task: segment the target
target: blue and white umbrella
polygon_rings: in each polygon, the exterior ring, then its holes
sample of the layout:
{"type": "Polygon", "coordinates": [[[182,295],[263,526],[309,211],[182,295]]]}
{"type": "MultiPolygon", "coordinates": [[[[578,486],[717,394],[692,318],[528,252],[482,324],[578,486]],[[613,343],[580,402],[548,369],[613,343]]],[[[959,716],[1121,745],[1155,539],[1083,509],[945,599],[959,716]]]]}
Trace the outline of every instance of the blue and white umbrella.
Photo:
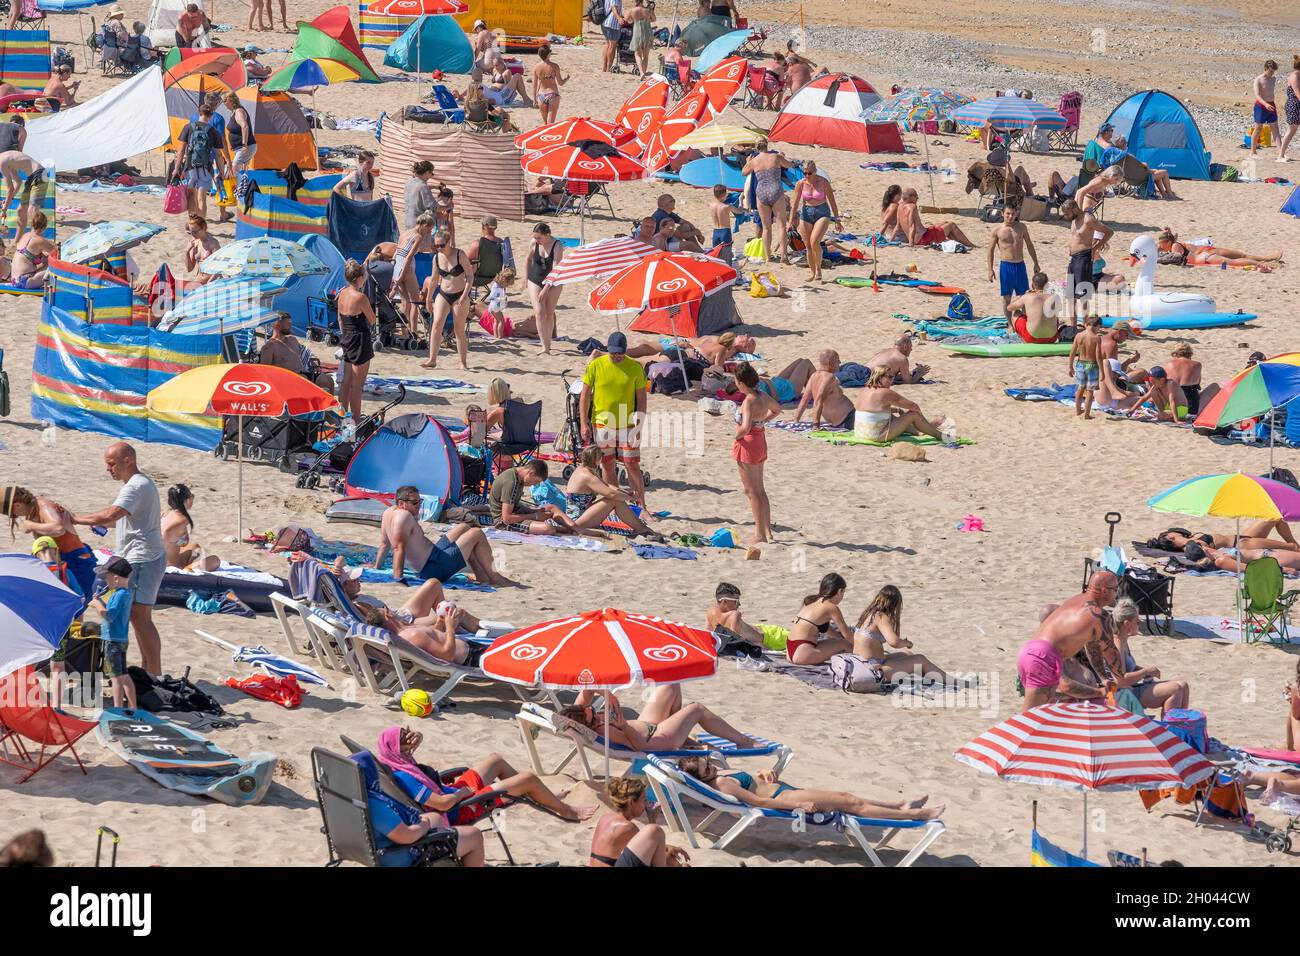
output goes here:
{"type": "Polygon", "coordinates": [[[1016,129],[1034,126],[1051,129],[1063,128],[1066,124],[1066,118],[1054,108],[1035,101],[1012,95],[1006,95],[972,101],[952,112],[952,120],[960,125],[981,126],[987,121],[991,121],[993,126],[1003,129],[1016,129]]]}
{"type": "Polygon", "coordinates": [[[91,225],[62,242],[60,257],[65,261],[80,264],[87,264],[116,252],[133,248],[165,230],[163,226],[150,223],[127,220],[110,220],[91,225]]]}
{"type": "Polygon", "coordinates": [[[722,34],[706,45],[699,55],[698,60],[693,69],[702,74],[706,72],[728,57],[747,40],[750,34],[750,30],[746,28],[722,34]]]}
{"type": "Polygon", "coordinates": [[[165,312],[159,324],[159,330],[192,334],[231,334],[260,327],[276,319],[279,314],[273,307],[273,298],[287,291],[282,281],[264,279],[225,279],[211,282],[189,291],[170,309],[165,312]]]}
{"type": "Polygon", "coordinates": [[[329,273],[330,269],[314,254],[298,242],[267,236],[260,236],[233,242],[217,250],[200,263],[199,271],[206,275],[240,278],[285,278],[304,275],[329,273]]]}
{"type": "Polygon", "coordinates": [[[195,634],[232,651],[232,662],[244,662],[273,676],[282,677],[295,676],[299,682],[325,686],[329,686],[327,681],[311,667],[268,650],[265,646],[237,646],[196,628],[195,634]]]}
{"type": "Polygon", "coordinates": [[[0,556],[0,677],[22,668],[49,659],[83,605],[82,598],[56,578],[40,560],[29,555],[4,554],[0,556]]]}

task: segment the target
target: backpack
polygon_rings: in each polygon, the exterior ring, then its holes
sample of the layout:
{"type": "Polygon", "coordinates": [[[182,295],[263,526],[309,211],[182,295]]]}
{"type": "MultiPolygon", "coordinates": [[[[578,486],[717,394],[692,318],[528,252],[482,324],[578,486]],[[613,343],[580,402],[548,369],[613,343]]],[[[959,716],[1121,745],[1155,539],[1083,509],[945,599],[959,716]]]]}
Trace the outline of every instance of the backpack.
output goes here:
{"type": "Polygon", "coordinates": [[[185,169],[210,169],[212,165],[212,155],[213,151],[212,142],[213,133],[210,124],[200,121],[190,124],[190,131],[186,146],[185,169]]]}
{"type": "Polygon", "coordinates": [[[852,653],[841,653],[833,656],[826,662],[834,685],[845,692],[854,693],[876,693],[882,690],[881,674],[867,660],[852,653]]]}
{"type": "Polygon", "coordinates": [[[604,0],[592,0],[587,9],[587,17],[590,22],[597,26],[601,26],[608,15],[604,0]]]}
{"type": "Polygon", "coordinates": [[[958,292],[951,297],[947,308],[947,319],[967,321],[973,319],[973,307],[968,294],[964,292],[958,292]]]}

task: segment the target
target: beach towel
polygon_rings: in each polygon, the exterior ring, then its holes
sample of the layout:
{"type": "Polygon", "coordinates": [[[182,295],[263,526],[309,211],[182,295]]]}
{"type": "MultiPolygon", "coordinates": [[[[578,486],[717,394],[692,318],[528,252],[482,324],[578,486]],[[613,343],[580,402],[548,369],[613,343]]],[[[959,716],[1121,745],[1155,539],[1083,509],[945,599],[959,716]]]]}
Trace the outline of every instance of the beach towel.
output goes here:
{"type": "MultiPolygon", "coordinates": [[[[1176,619],[1174,623],[1176,633],[1188,638],[1205,639],[1221,643],[1238,644],[1243,643],[1236,616],[1217,616],[1203,615],[1176,619]]],[[[1276,628],[1267,635],[1267,639],[1278,642],[1283,638],[1276,628]]],[[[1300,637],[1289,635],[1289,644],[1300,644],[1300,637]]],[[[1219,572],[1227,576],[1231,572],[1219,572]]]]}
{"type": "Polygon", "coordinates": [[[817,431],[845,433],[850,429],[836,429],[828,428],[824,425],[815,425],[810,421],[768,421],[764,427],[773,428],[798,434],[805,434],[817,431]]]}
{"type": "MultiPolygon", "coordinates": [[[[887,447],[899,442],[908,444],[921,445],[938,445],[942,444],[939,440],[927,435],[904,434],[891,441],[879,441],[870,439],[860,438],[847,431],[839,432],[823,430],[808,433],[808,437],[835,445],[863,445],[877,447],[887,447]]],[[[974,440],[963,438],[957,438],[957,445],[971,445],[975,444],[974,440]]]]}
{"type": "Polygon", "coordinates": [[[386,396],[396,393],[400,385],[411,391],[433,393],[477,393],[483,390],[481,386],[455,379],[399,377],[368,376],[363,390],[366,394],[376,396],[386,396]]]}
{"type": "Polygon", "coordinates": [[[155,195],[163,195],[167,188],[161,185],[145,184],[122,185],[115,183],[105,182],[98,179],[93,179],[86,182],[70,182],[62,180],[58,181],[58,189],[75,192],[102,193],[135,193],[155,195]]]}
{"type": "Polygon", "coordinates": [[[350,258],[363,261],[380,242],[395,242],[398,238],[398,224],[390,203],[384,199],[369,201],[358,201],[339,194],[331,194],[328,208],[328,237],[345,259],[350,258]]]}
{"type": "Polygon", "coordinates": [[[538,535],[526,534],[490,527],[482,529],[489,540],[510,543],[527,543],[562,550],[604,551],[605,547],[600,540],[576,535],[538,535]]]}
{"type": "Polygon", "coordinates": [[[972,343],[997,342],[1015,343],[1020,339],[1009,336],[1006,321],[1002,316],[992,316],[969,321],[939,320],[919,320],[905,319],[918,332],[924,332],[928,338],[947,341],[968,341],[972,343]]]}
{"type": "Polygon", "coordinates": [[[660,545],[633,543],[632,548],[638,557],[646,559],[664,559],[697,560],[697,554],[692,549],[660,545]]]}

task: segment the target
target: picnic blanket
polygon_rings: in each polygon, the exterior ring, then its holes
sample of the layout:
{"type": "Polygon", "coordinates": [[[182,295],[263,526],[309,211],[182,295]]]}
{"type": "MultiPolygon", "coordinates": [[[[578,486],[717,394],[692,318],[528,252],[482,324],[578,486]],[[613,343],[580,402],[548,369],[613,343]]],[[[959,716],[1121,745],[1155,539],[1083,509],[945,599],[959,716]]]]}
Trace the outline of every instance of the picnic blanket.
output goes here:
{"type": "MultiPolygon", "coordinates": [[[[881,441],[857,437],[846,430],[842,431],[821,430],[809,432],[807,437],[837,445],[863,445],[877,447],[887,447],[899,442],[918,445],[938,445],[942,444],[939,440],[927,435],[904,434],[891,441],[881,441]]],[[[958,437],[956,445],[975,445],[974,440],[958,437]]]]}
{"type": "Polygon", "coordinates": [[[433,378],[368,376],[363,389],[367,395],[386,396],[397,392],[400,385],[410,391],[432,393],[476,393],[483,391],[481,387],[462,380],[433,378]]]}
{"type": "Polygon", "coordinates": [[[491,527],[482,529],[489,540],[513,543],[527,543],[562,550],[604,551],[605,547],[600,540],[576,535],[539,535],[525,534],[491,527]]]}

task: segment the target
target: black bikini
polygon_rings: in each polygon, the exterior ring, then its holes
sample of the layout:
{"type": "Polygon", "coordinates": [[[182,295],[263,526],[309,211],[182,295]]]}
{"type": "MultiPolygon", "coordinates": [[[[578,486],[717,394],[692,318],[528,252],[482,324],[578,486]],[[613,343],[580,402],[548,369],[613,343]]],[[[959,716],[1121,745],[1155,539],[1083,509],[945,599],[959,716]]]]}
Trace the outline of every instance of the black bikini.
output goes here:
{"type": "Polygon", "coordinates": [[[450,304],[454,304],[455,300],[462,295],[464,290],[454,291],[445,290],[441,285],[441,279],[445,276],[454,278],[465,274],[465,270],[461,262],[461,257],[458,250],[455,267],[444,272],[441,267],[436,254],[434,258],[434,266],[437,271],[437,281],[435,289],[435,296],[441,296],[450,304]]]}

